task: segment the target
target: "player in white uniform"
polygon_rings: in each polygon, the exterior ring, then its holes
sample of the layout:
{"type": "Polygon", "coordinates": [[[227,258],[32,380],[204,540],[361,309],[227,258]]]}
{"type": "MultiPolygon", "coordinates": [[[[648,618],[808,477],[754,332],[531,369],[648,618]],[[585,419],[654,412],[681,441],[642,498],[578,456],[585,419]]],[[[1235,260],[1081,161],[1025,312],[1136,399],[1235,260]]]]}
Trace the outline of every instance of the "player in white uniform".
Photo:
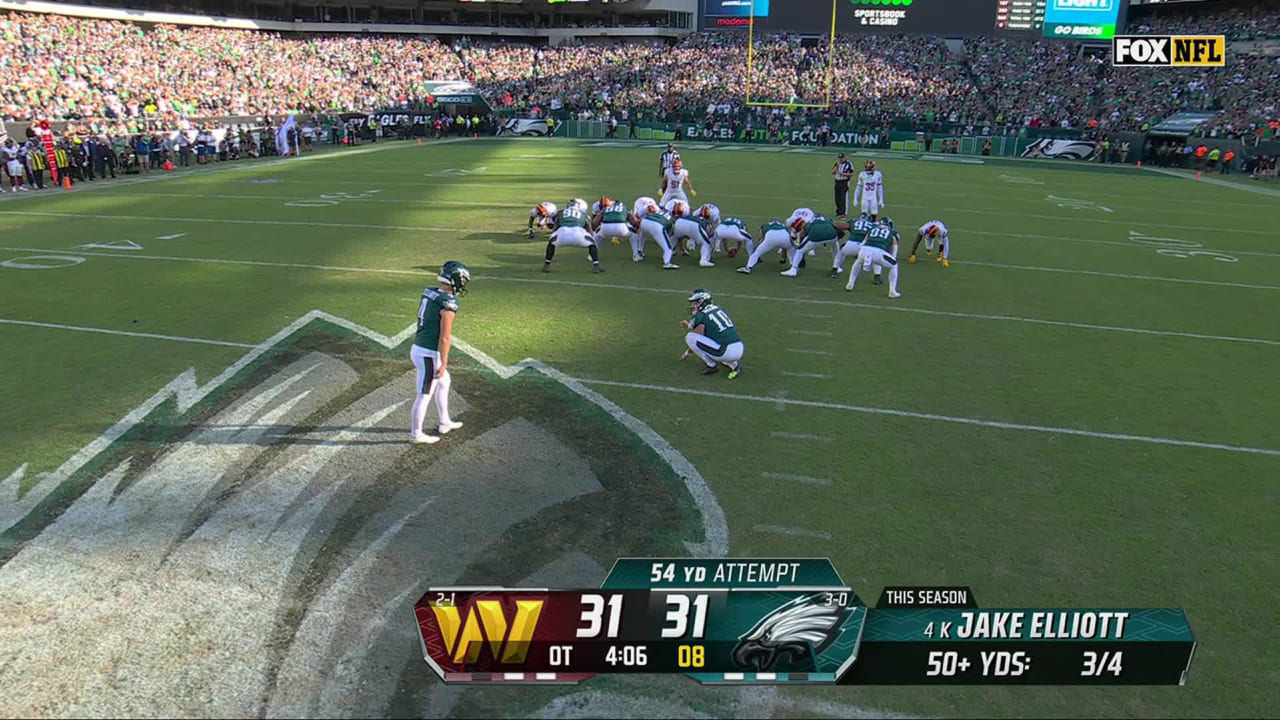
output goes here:
{"type": "Polygon", "coordinates": [[[547,202],[543,202],[530,210],[527,232],[528,237],[532,238],[534,234],[535,225],[538,229],[546,229],[553,226],[560,210],[555,203],[547,202]]]}
{"type": "Polygon", "coordinates": [[[613,244],[618,245],[621,239],[627,239],[633,247],[633,258],[637,257],[635,232],[639,222],[633,213],[628,211],[625,204],[603,196],[595,205],[596,210],[593,216],[593,221],[596,228],[595,241],[597,245],[601,245],[606,240],[612,240],[613,244]]]}
{"type": "Polygon", "coordinates": [[[937,259],[944,268],[949,267],[949,252],[951,244],[946,226],[939,220],[933,220],[920,227],[908,260],[908,264],[915,264],[917,260],[917,249],[923,239],[926,249],[926,255],[932,255],[935,242],[939,245],[937,259]]]}
{"type": "Polygon", "coordinates": [[[658,208],[658,203],[653,197],[643,196],[636,200],[633,206],[633,213],[637,218],[642,219],[649,211],[650,207],[658,208]]]}
{"type": "Polygon", "coordinates": [[[545,255],[543,272],[550,272],[551,264],[557,248],[564,246],[587,248],[588,254],[593,266],[593,272],[597,273],[604,272],[599,263],[598,248],[590,227],[591,219],[588,214],[589,209],[586,202],[580,199],[574,199],[567,204],[557,217],[555,226],[549,238],[545,255]]]}
{"type": "MultiPolygon", "coordinates": [[[[798,246],[798,238],[800,233],[804,228],[816,215],[812,209],[806,208],[797,208],[787,220],[787,226],[791,233],[793,247],[798,246]]],[[[789,252],[782,257],[782,264],[790,264],[792,258],[789,252]]],[[[815,254],[811,250],[810,255],[815,254]]]]}
{"type": "Polygon", "coordinates": [[[860,204],[861,212],[868,215],[873,222],[877,219],[879,210],[885,207],[883,188],[883,176],[876,166],[874,161],[866,161],[865,170],[858,176],[858,183],[855,193],[855,204],[860,204]]]}
{"type": "Polygon", "coordinates": [[[721,220],[721,216],[720,209],[715,204],[705,203],[694,211],[695,216],[701,217],[710,224],[710,233],[713,245],[713,251],[723,251],[721,243],[716,233],[721,220]]]}
{"type": "Polygon", "coordinates": [[[791,232],[787,224],[777,220],[774,220],[761,226],[761,236],[760,241],[751,252],[747,265],[737,269],[739,273],[749,274],[765,254],[776,251],[787,251],[783,258],[788,258],[796,250],[792,242],[791,232]]]}
{"type": "Polygon", "coordinates": [[[0,150],[9,180],[11,191],[15,192],[28,190],[24,185],[25,175],[25,167],[23,161],[19,159],[19,148],[13,138],[5,138],[3,146],[0,150]]]}
{"type": "Polygon", "coordinates": [[[671,200],[681,200],[688,204],[690,196],[696,197],[696,192],[692,187],[687,170],[683,168],[682,162],[678,157],[671,168],[664,174],[662,182],[662,205],[666,206],[671,200]],[[684,188],[688,187],[689,196],[685,195],[684,188]]]}

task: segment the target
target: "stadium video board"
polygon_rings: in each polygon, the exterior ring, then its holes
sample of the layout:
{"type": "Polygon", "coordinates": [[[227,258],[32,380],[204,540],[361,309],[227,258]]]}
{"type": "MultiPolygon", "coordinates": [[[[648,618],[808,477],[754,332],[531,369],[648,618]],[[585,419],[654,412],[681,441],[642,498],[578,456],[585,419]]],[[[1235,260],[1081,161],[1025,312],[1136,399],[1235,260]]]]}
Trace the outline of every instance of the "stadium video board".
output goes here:
{"type": "Polygon", "coordinates": [[[754,21],[755,32],[793,32],[819,34],[872,32],[956,36],[1007,34],[1072,39],[1110,39],[1122,27],[1125,0],[785,0],[703,0],[704,28],[709,29],[745,28],[754,21]]]}

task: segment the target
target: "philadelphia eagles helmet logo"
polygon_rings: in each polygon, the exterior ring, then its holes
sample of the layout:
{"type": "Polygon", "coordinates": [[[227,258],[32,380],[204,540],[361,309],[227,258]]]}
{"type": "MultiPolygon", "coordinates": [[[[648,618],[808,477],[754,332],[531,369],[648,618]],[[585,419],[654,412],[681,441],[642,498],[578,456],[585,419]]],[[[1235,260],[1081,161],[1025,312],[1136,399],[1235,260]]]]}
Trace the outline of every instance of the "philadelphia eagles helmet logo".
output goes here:
{"type": "Polygon", "coordinates": [[[764,617],[750,631],[739,637],[740,641],[733,652],[733,661],[740,667],[760,672],[768,671],[786,654],[792,663],[810,662],[840,637],[845,622],[851,614],[851,609],[831,604],[829,593],[817,593],[792,600],[764,617]]]}

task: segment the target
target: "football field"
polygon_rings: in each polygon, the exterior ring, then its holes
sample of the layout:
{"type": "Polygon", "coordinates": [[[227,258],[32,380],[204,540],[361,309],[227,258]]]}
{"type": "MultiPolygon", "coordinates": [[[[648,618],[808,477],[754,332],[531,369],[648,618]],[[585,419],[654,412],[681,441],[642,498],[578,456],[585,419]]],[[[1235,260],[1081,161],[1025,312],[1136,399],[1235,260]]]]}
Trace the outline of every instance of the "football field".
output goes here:
{"type": "MultiPolygon", "coordinates": [[[[0,610],[0,645],[17,648],[0,681],[22,691],[0,702],[0,715],[108,713],[255,714],[563,714],[575,707],[611,713],[843,714],[858,711],[945,716],[1260,716],[1274,713],[1280,658],[1271,636],[1280,571],[1279,402],[1280,196],[1126,167],[879,153],[887,207],[908,247],[926,220],[945,221],[954,244],[948,269],[926,256],[902,269],[895,301],[864,272],[852,293],[829,276],[825,250],[789,279],[771,255],[750,276],[734,272],[744,257],[664,272],[655,249],[635,264],[626,245],[601,247],[602,274],[593,274],[583,251],[562,247],[544,275],[545,233],[525,237],[529,209],[540,202],[656,195],[659,145],[535,139],[372,145],[327,154],[0,197],[0,610]],[[829,688],[754,693],[700,689],[685,681],[604,680],[575,689],[440,690],[413,643],[408,606],[432,582],[597,584],[616,556],[693,552],[749,557],[827,556],[869,605],[885,585],[971,585],[980,607],[1185,607],[1200,644],[1185,688],[829,688]],[[463,260],[474,275],[453,330],[465,345],[453,364],[463,429],[434,446],[408,446],[408,334],[423,289],[445,259],[463,260]],[[304,654],[299,639],[317,637],[309,611],[335,597],[362,564],[398,563],[407,580],[378,602],[343,599],[350,617],[386,617],[360,635],[326,641],[339,649],[385,642],[399,659],[395,669],[367,670],[387,687],[355,691],[291,681],[346,667],[343,652],[304,654]],[[679,362],[689,291],[707,288],[740,328],[746,371],[734,381],[679,362]],[[314,506],[314,518],[285,546],[282,533],[314,506]],[[418,501],[441,515],[383,516],[418,501]],[[85,654],[83,635],[126,636],[85,654]],[[185,621],[182,597],[216,604],[185,621]],[[260,655],[267,659],[239,674],[227,665],[260,655]],[[563,696],[591,690],[576,707],[563,696]]],[[[754,228],[803,206],[831,214],[830,154],[807,149],[689,146],[680,150],[698,197],[754,228]]]]}

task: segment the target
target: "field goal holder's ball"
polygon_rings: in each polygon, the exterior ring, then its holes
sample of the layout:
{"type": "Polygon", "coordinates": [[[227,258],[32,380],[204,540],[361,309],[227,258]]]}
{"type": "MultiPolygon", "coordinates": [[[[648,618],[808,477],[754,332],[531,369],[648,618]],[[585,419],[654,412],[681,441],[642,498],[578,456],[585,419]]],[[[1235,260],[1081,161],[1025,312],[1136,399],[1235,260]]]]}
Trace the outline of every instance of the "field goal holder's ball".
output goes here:
{"type": "MultiPolygon", "coordinates": [[[[752,10],[749,17],[745,106],[752,107],[814,108],[824,109],[831,106],[834,66],[833,58],[837,13],[837,3],[841,0],[832,0],[829,32],[827,37],[828,45],[828,58],[823,103],[807,102],[757,101],[752,99],[753,80],[755,79],[754,62],[754,34],[755,16],[754,12],[756,0],[752,0],[752,10]]],[[[795,98],[800,101],[806,98],[795,98]]]]}

